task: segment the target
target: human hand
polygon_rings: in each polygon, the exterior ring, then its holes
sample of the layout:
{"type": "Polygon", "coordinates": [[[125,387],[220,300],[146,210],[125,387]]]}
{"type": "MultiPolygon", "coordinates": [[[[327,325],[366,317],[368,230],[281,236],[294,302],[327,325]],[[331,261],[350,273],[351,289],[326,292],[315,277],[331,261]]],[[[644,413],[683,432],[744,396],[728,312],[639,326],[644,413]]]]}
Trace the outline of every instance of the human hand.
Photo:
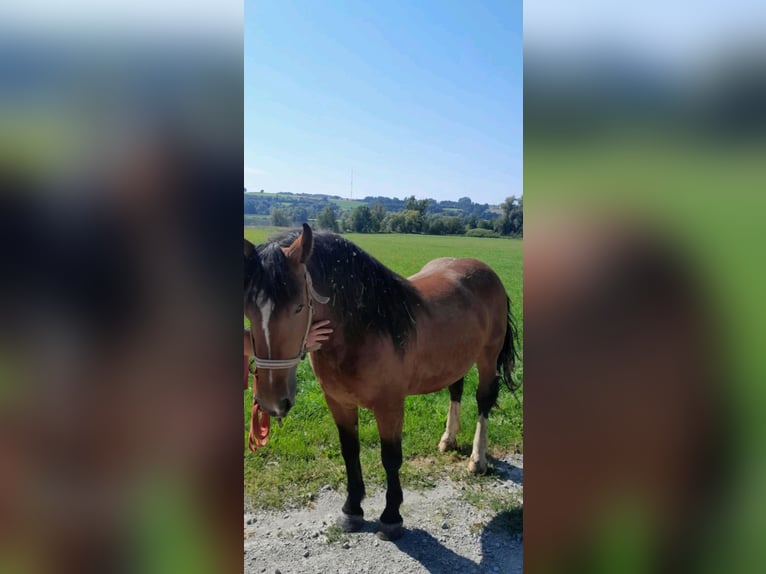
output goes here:
{"type": "Polygon", "coordinates": [[[314,322],[312,325],[307,339],[306,346],[308,351],[315,351],[321,349],[321,342],[329,340],[329,335],[333,333],[333,329],[329,326],[331,321],[327,320],[314,322]]]}

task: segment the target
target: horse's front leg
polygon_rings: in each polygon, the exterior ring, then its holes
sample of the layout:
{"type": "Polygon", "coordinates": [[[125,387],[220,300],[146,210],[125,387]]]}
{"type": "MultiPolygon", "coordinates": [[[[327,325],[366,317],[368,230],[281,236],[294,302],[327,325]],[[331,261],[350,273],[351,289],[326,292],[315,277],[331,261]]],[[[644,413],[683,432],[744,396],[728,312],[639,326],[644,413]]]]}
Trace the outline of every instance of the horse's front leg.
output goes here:
{"type": "Polygon", "coordinates": [[[401,537],[403,520],[399,511],[403,498],[399,476],[399,472],[402,462],[401,438],[404,410],[404,401],[393,406],[388,406],[374,410],[381,441],[381,456],[387,479],[386,506],[380,518],[378,537],[384,540],[395,540],[401,537]]]}
{"type": "Polygon", "coordinates": [[[365,496],[365,489],[363,481],[359,454],[360,450],[358,435],[358,407],[344,407],[325,394],[326,401],[338,428],[342,455],[344,459],[347,475],[347,497],[342,509],[342,513],[338,520],[338,525],[346,532],[358,531],[364,524],[363,511],[361,507],[361,502],[365,496]]]}

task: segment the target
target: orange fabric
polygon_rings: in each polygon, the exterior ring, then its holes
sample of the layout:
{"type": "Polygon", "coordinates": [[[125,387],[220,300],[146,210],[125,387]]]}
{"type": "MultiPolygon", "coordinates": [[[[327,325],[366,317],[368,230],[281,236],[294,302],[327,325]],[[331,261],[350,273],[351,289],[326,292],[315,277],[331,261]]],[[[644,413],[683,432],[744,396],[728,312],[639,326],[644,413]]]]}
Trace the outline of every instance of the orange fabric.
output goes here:
{"type": "Polygon", "coordinates": [[[267,444],[270,428],[270,416],[265,412],[261,410],[255,402],[252,409],[249,439],[249,449],[254,452],[259,448],[267,444]]]}
{"type": "MultiPolygon", "coordinates": [[[[262,411],[254,399],[251,415],[248,443],[250,451],[254,452],[259,448],[267,444],[270,430],[270,417],[266,412],[262,411]]],[[[245,389],[247,388],[248,376],[249,368],[248,370],[249,361],[247,355],[244,358],[244,383],[245,389]]],[[[253,396],[255,399],[257,379],[257,374],[253,380],[253,396]]]]}

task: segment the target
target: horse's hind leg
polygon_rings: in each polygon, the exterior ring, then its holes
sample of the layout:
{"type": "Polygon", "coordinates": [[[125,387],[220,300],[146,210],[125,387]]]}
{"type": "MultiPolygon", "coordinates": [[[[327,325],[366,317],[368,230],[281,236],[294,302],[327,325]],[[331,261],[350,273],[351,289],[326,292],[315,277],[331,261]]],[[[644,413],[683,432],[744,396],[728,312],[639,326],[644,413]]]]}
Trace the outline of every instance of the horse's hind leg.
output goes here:
{"type": "Polygon", "coordinates": [[[439,445],[439,451],[443,453],[449,450],[453,450],[457,449],[457,436],[460,426],[460,402],[462,398],[464,379],[462,378],[449,386],[450,400],[450,406],[447,419],[445,432],[441,438],[439,445]]]}
{"type": "Polygon", "coordinates": [[[478,418],[469,465],[469,471],[476,474],[486,473],[487,468],[486,452],[487,448],[487,420],[491,409],[495,404],[499,393],[500,379],[496,371],[496,364],[489,365],[479,365],[479,383],[476,395],[478,410],[478,418]]]}
{"type": "Polygon", "coordinates": [[[386,506],[380,518],[378,537],[384,540],[397,540],[402,534],[402,526],[403,520],[399,511],[403,498],[399,476],[399,472],[402,462],[401,438],[404,410],[403,400],[401,404],[389,405],[374,410],[381,441],[381,457],[387,478],[386,506]]]}
{"type": "Polygon", "coordinates": [[[358,434],[358,407],[351,408],[343,407],[326,395],[324,396],[338,428],[342,455],[345,463],[347,475],[347,497],[342,509],[342,513],[338,520],[338,524],[345,532],[358,531],[364,524],[363,511],[361,507],[361,502],[365,496],[365,492],[359,455],[360,449],[358,434]]]}

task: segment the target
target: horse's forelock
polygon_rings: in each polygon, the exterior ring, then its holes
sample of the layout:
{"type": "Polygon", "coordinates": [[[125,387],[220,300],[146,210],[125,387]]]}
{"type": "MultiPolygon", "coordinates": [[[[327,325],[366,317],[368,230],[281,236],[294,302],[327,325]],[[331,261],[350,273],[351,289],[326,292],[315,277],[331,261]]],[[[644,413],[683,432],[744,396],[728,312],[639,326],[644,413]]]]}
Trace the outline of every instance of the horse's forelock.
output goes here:
{"type": "Polygon", "coordinates": [[[284,307],[299,294],[299,285],[289,268],[287,259],[277,242],[271,242],[257,247],[253,258],[257,260],[253,266],[251,281],[252,288],[251,297],[256,301],[272,301],[275,311],[284,307]]]}

